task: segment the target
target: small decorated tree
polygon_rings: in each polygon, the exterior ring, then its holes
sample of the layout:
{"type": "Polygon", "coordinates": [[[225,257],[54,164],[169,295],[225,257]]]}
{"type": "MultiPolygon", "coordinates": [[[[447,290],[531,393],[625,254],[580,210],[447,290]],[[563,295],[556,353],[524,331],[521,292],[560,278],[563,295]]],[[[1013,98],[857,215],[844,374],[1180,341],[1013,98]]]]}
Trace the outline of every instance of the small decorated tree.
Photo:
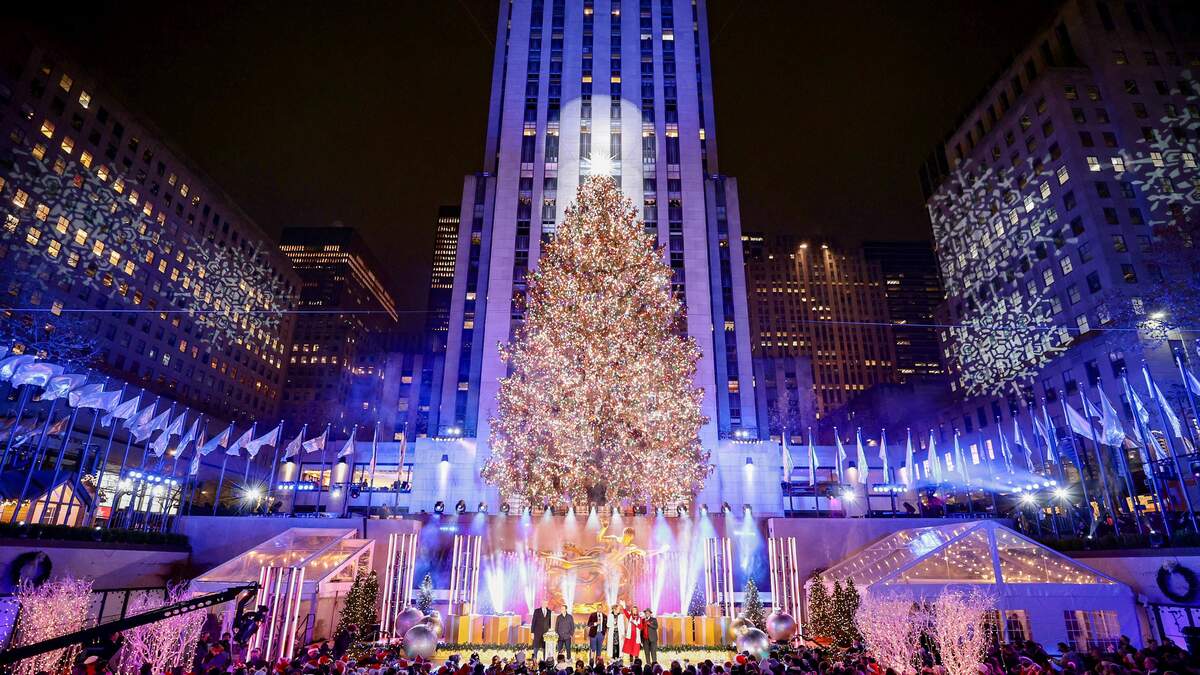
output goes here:
{"type": "Polygon", "coordinates": [[[377,621],[377,611],[378,581],[376,573],[372,571],[366,574],[360,571],[355,578],[342,609],[337,627],[338,634],[351,625],[357,626],[360,631],[364,631],[377,621]]]}
{"type": "MultiPolygon", "coordinates": [[[[91,596],[92,584],[90,580],[81,580],[65,577],[36,586],[30,583],[24,583],[17,589],[16,598],[19,612],[15,628],[14,647],[32,644],[80,630],[84,628],[91,596]]],[[[18,661],[12,671],[19,675],[30,675],[45,671],[56,671],[61,664],[69,662],[78,649],[78,645],[50,651],[18,661]]]]}
{"type": "Polygon", "coordinates": [[[687,615],[694,617],[700,617],[704,616],[706,612],[705,591],[702,585],[698,583],[695,586],[687,608],[687,615]]]}
{"type": "Polygon", "coordinates": [[[831,601],[831,635],[838,644],[849,645],[861,637],[856,626],[856,616],[861,600],[852,579],[847,578],[845,584],[835,580],[834,592],[831,601]]]}
{"type": "Polygon", "coordinates": [[[921,644],[920,639],[926,625],[924,610],[915,605],[911,595],[900,593],[889,595],[868,594],[862,598],[856,616],[856,623],[868,650],[883,667],[894,669],[898,674],[917,671],[921,644]]]}
{"type": "Polygon", "coordinates": [[[433,613],[434,591],[433,581],[430,574],[426,574],[421,583],[416,598],[416,606],[425,616],[429,616],[433,613]]]}
{"type": "Polygon", "coordinates": [[[753,579],[749,579],[746,584],[743,597],[743,615],[752,625],[761,630],[765,630],[765,615],[764,610],[757,587],[753,579]]]}
{"type": "Polygon", "coordinates": [[[808,633],[813,636],[832,637],[832,602],[821,573],[817,572],[813,577],[808,600],[808,633]]]}
{"type": "MultiPolygon", "coordinates": [[[[122,633],[125,639],[120,658],[120,672],[137,673],[143,664],[149,664],[156,673],[169,672],[178,666],[188,667],[207,615],[202,611],[191,611],[174,615],[156,622],[129,629],[122,633]]],[[[132,600],[127,611],[131,615],[153,610],[165,605],[183,601],[192,595],[185,585],[168,587],[165,599],[142,595],[132,600]]]]}
{"type": "Polygon", "coordinates": [[[931,607],[931,623],[929,634],[936,648],[940,662],[949,675],[973,675],[983,659],[990,642],[989,630],[987,626],[988,614],[995,606],[995,597],[975,589],[964,591],[948,588],[941,592],[931,607]]]}

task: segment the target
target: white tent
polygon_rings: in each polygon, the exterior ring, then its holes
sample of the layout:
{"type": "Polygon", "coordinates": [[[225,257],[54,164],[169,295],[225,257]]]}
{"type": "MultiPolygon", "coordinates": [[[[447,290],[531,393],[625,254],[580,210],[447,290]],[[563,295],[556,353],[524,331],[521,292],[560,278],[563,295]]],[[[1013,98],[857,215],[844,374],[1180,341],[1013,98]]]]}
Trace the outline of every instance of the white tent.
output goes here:
{"type": "Polygon", "coordinates": [[[1059,640],[1080,648],[1113,643],[1123,634],[1140,643],[1140,633],[1133,593],[1129,587],[989,519],[902,530],[889,535],[822,573],[827,586],[850,578],[862,593],[907,593],[916,600],[933,599],[947,586],[981,586],[996,598],[997,619],[1007,639],[1034,639],[1052,648],[1059,640]]]}

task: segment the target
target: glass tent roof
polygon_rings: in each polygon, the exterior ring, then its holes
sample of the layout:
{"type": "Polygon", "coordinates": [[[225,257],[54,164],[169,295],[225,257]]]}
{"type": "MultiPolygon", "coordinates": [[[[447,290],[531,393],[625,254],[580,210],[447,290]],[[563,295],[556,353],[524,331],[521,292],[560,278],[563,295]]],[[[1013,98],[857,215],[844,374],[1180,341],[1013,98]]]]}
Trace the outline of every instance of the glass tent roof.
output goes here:
{"type": "Polygon", "coordinates": [[[823,575],[829,581],[851,578],[859,588],[881,585],[964,584],[1018,584],[1117,585],[1114,580],[1015,532],[993,521],[982,520],[902,530],[892,534],[826,571],[823,575]]]}
{"type": "Polygon", "coordinates": [[[337,581],[352,581],[354,572],[353,562],[373,548],[373,540],[357,539],[357,530],[338,528],[291,528],[201,575],[193,582],[201,587],[221,587],[258,581],[260,572],[266,566],[281,566],[303,568],[305,585],[337,581]]]}

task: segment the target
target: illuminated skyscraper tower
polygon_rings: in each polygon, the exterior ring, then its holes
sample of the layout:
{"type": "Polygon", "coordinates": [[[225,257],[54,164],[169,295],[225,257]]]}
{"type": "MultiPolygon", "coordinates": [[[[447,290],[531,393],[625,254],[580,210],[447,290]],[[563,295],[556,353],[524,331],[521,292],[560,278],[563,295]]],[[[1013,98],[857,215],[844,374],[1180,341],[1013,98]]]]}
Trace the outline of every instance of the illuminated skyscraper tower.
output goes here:
{"type": "Polygon", "coordinates": [[[438,428],[438,435],[486,438],[500,378],[506,373],[497,346],[509,340],[522,319],[519,301],[527,290],[527,275],[571,202],[581,178],[596,172],[614,176],[626,196],[642,206],[646,230],[655,234],[674,273],[673,287],[686,307],[686,329],[702,350],[696,381],[704,390],[703,411],[710,421],[700,439],[712,449],[720,438],[757,438],[736,180],[719,175],[705,0],[513,0],[501,3],[483,171],[465,178],[438,428]]]}

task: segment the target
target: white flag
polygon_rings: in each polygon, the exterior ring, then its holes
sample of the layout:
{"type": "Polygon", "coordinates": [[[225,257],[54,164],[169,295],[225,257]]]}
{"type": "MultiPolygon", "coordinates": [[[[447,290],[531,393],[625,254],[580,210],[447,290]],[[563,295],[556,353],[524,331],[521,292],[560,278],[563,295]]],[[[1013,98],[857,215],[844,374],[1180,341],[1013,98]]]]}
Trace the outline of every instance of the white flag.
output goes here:
{"type": "Polygon", "coordinates": [[[263,446],[269,445],[274,446],[278,445],[282,430],[282,422],[276,428],[264,435],[258,438],[247,442],[245,447],[251,458],[255,457],[263,446]]]}
{"type": "Polygon", "coordinates": [[[140,404],[140,397],[137,396],[119,405],[101,420],[102,425],[105,427],[111,426],[114,420],[127,420],[135,415],[140,404]]]}
{"type": "Polygon", "coordinates": [[[302,447],[304,440],[304,427],[293,440],[289,442],[284,451],[283,458],[286,461],[298,455],[302,447]]]}
{"type": "Polygon", "coordinates": [[[954,460],[959,466],[959,472],[963,478],[965,483],[969,486],[971,482],[967,463],[960,441],[959,435],[956,431],[954,438],[954,460]]]}
{"type": "Polygon", "coordinates": [[[1116,448],[1122,448],[1126,435],[1117,413],[1101,387],[1098,387],[1100,396],[1101,417],[1102,425],[1102,436],[1105,443],[1116,448]]]}
{"type": "Polygon", "coordinates": [[[64,367],[47,362],[38,362],[36,363],[24,363],[15,369],[10,380],[12,386],[31,385],[42,387],[47,386],[51,379],[64,373],[64,367]]]}
{"type": "MultiPolygon", "coordinates": [[[[1064,406],[1069,427],[1077,434],[1090,438],[1094,432],[1094,428],[1090,420],[1086,419],[1068,402],[1064,406]]],[[[1084,397],[1085,407],[1087,404],[1086,396],[1084,397]]]]}
{"type": "Polygon", "coordinates": [[[907,472],[905,486],[911,488],[915,483],[916,477],[914,455],[914,449],[912,441],[911,428],[906,433],[907,436],[905,458],[905,465],[907,472]]]}
{"type": "Polygon", "coordinates": [[[1194,395],[1200,396],[1200,381],[1190,372],[1185,371],[1187,386],[1194,395]]]}
{"type": "Polygon", "coordinates": [[[66,398],[71,391],[83,386],[86,382],[88,376],[81,374],[62,374],[51,378],[38,399],[44,401],[66,398]]]}
{"type": "Polygon", "coordinates": [[[193,458],[189,467],[189,471],[188,475],[193,476],[197,475],[200,466],[200,462],[202,455],[198,452],[194,454],[193,458]]]}
{"type": "Polygon", "coordinates": [[[793,462],[787,443],[787,432],[784,431],[782,439],[782,450],[781,457],[783,472],[783,480],[786,482],[790,482],[790,480],[793,468],[793,462]]]}
{"type": "Polygon", "coordinates": [[[1175,414],[1163,393],[1157,386],[1152,379],[1147,368],[1143,365],[1143,372],[1151,398],[1155,399],[1163,414],[1171,428],[1175,436],[1182,439],[1184,437],[1181,423],[1179,419],[1175,414]]]}
{"type": "Polygon", "coordinates": [[[998,425],[997,430],[1001,456],[1007,473],[1011,475],[1014,473],[1013,460],[1013,454],[1010,446],[1003,432],[1003,428],[998,425]]]}
{"type": "Polygon", "coordinates": [[[326,446],[329,429],[328,425],[325,430],[318,436],[303,442],[302,447],[304,451],[310,453],[324,450],[326,446]]]}
{"type": "Polygon", "coordinates": [[[355,451],[355,438],[357,430],[357,424],[351,434],[345,443],[342,449],[338,452],[337,457],[340,458],[352,456],[355,451]]]}
{"type": "Polygon", "coordinates": [[[886,441],[886,430],[881,430],[881,436],[878,456],[882,463],[883,478],[886,483],[889,479],[889,466],[886,441]]]}
{"type": "Polygon", "coordinates": [[[120,402],[120,390],[109,392],[103,392],[104,384],[96,383],[82,386],[69,392],[67,396],[69,406],[74,407],[80,407],[98,409],[107,411],[120,402]]]}
{"type": "Polygon", "coordinates": [[[817,463],[816,453],[813,441],[812,433],[810,427],[808,434],[808,445],[807,449],[809,468],[809,476],[808,481],[810,486],[815,485],[815,474],[817,463]]]}
{"type": "Polygon", "coordinates": [[[868,484],[868,477],[869,469],[865,452],[862,440],[862,436],[861,427],[859,427],[856,432],[858,476],[858,482],[863,485],[868,484]]]}
{"type": "Polygon", "coordinates": [[[1020,425],[1014,416],[1013,422],[1014,428],[1014,442],[1022,448],[1026,461],[1027,469],[1030,473],[1034,473],[1035,469],[1031,446],[1023,435],[1020,425]]]}
{"type": "Polygon", "coordinates": [[[178,453],[184,452],[189,444],[199,438],[199,427],[200,417],[198,416],[193,422],[187,433],[180,439],[177,447],[178,453]]]}
{"type": "Polygon", "coordinates": [[[233,430],[233,425],[231,425],[198,448],[197,455],[202,456],[209,454],[219,447],[225,447],[231,437],[233,430]]]}
{"type": "Polygon", "coordinates": [[[186,415],[186,410],[176,417],[164,430],[162,434],[151,443],[150,447],[156,456],[161,457],[166,451],[169,444],[169,440],[171,436],[177,436],[182,433],[186,415]]]}
{"type": "Polygon", "coordinates": [[[254,430],[254,426],[252,424],[251,428],[247,429],[244,433],[227,448],[225,454],[229,456],[238,456],[242,448],[251,441],[254,430]]]}
{"type": "Polygon", "coordinates": [[[0,381],[10,381],[18,369],[25,365],[34,363],[37,360],[32,355],[19,355],[15,356],[11,356],[0,361],[0,381]]]}
{"type": "Polygon", "coordinates": [[[930,434],[928,450],[928,460],[930,468],[930,472],[935,484],[940,484],[944,482],[943,471],[936,447],[936,439],[933,431],[931,429],[930,434]]]}
{"type": "Polygon", "coordinates": [[[154,431],[165,429],[170,420],[170,409],[167,409],[153,418],[147,423],[131,428],[131,432],[137,442],[141,442],[150,437],[154,431]]]}

